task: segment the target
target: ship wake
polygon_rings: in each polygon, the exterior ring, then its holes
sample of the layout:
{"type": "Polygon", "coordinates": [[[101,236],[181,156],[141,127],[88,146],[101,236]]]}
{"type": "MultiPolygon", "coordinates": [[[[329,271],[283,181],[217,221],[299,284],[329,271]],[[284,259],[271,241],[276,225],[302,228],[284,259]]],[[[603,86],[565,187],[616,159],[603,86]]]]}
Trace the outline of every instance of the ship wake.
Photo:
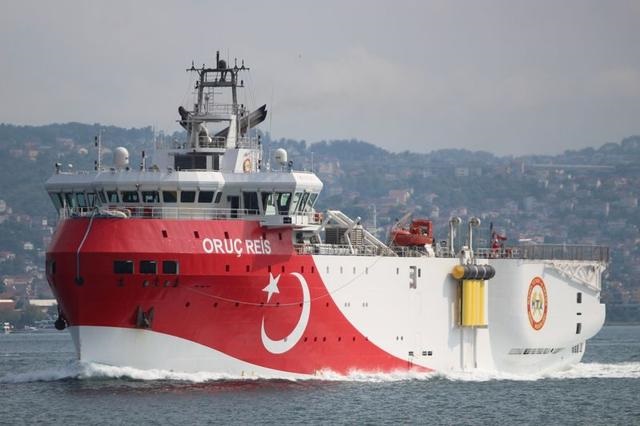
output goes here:
{"type": "MultiPolygon", "coordinates": [[[[580,363],[566,370],[539,374],[513,374],[478,371],[444,373],[440,372],[425,373],[421,372],[407,372],[375,373],[355,371],[345,375],[329,371],[322,371],[308,379],[289,379],[293,381],[307,380],[381,383],[380,382],[444,380],[455,382],[518,381],[589,379],[613,379],[640,378],[640,362],[610,363],[580,363]]],[[[169,381],[199,383],[222,381],[255,380],[269,380],[269,377],[224,374],[204,372],[192,373],[184,373],[162,370],[142,370],[130,367],[118,367],[95,363],[73,361],[63,366],[49,369],[8,374],[0,378],[0,383],[20,383],[74,380],[123,380],[146,381],[169,381]]]]}

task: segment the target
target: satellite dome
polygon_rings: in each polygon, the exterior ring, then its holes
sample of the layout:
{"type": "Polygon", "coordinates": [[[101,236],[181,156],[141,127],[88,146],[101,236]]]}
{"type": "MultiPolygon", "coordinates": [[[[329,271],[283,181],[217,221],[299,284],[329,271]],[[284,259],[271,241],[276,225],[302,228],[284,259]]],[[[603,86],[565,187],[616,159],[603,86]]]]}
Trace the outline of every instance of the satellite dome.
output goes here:
{"type": "Polygon", "coordinates": [[[114,152],[114,163],[117,169],[118,168],[125,168],[129,166],[129,153],[127,149],[123,147],[117,147],[114,152]]]}
{"type": "Polygon", "coordinates": [[[280,148],[275,151],[275,161],[282,166],[283,166],[287,165],[288,159],[288,155],[286,150],[282,148],[280,148]]]}

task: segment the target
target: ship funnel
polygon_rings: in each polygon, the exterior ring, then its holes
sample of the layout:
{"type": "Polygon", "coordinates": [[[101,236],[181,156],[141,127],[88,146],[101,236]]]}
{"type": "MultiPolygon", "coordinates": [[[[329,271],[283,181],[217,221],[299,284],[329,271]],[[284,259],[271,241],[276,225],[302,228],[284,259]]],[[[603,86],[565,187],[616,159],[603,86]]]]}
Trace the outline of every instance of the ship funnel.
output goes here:
{"type": "Polygon", "coordinates": [[[453,256],[455,255],[455,250],[454,243],[458,228],[462,220],[458,217],[452,217],[449,222],[449,247],[450,255],[453,256]]]}
{"type": "Polygon", "coordinates": [[[121,169],[125,168],[129,166],[129,153],[127,149],[123,147],[117,147],[114,152],[114,164],[116,168],[121,169]]]}
{"type": "Polygon", "coordinates": [[[473,217],[469,219],[468,228],[468,246],[470,250],[473,250],[473,228],[478,227],[479,227],[481,223],[480,219],[476,217],[473,217]]]}

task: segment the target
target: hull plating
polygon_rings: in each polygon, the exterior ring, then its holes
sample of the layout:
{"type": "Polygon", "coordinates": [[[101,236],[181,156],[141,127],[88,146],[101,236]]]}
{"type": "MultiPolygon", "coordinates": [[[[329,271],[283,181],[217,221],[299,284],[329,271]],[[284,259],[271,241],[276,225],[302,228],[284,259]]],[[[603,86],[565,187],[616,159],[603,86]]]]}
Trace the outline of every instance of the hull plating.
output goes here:
{"type": "Polygon", "coordinates": [[[440,370],[444,371],[478,369],[524,373],[555,369],[579,361],[584,351],[584,341],[600,330],[605,314],[596,294],[557,275],[543,263],[508,260],[492,260],[497,276],[487,284],[487,327],[468,328],[459,326],[459,283],[448,275],[458,259],[296,255],[289,230],[266,230],[253,221],[176,221],[137,219],[69,219],[60,224],[46,258],[52,267],[47,276],[70,326],[80,359],[115,365],[183,371],[211,371],[235,375],[252,374],[269,377],[310,377],[325,369],[345,375],[352,371],[440,370]],[[536,276],[547,283],[547,309],[544,326],[537,330],[531,326],[527,310],[528,287],[536,276]],[[114,273],[114,261],[133,261],[133,273],[114,273]],[[152,313],[148,328],[140,329],[139,312],[152,313]],[[141,273],[141,261],[156,263],[156,273],[141,273]],[[161,270],[164,261],[176,262],[178,270],[173,273],[161,270]],[[583,293],[579,306],[576,302],[576,292],[583,293]]]}

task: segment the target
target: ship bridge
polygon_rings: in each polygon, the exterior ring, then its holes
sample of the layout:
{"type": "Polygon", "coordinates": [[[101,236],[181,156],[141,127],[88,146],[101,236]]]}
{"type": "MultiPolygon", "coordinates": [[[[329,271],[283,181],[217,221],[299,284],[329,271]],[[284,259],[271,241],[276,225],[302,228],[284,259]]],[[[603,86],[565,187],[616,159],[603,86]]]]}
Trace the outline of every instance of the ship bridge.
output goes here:
{"type": "Polygon", "coordinates": [[[237,219],[259,220],[263,226],[317,227],[321,222],[321,216],[315,213],[314,207],[322,187],[320,179],[311,172],[295,171],[284,150],[280,149],[276,151],[274,168],[263,161],[263,153],[260,137],[252,129],[267,117],[266,104],[251,112],[238,101],[238,89],[243,88],[245,83],[238,77],[249,68],[235,60],[233,66],[228,65],[217,53],[216,66],[196,68],[193,63],[187,71],[197,75],[195,87],[195,102],[191,110],[180,105],[178,123],[187,133],[185,141],[159,146],[149,159],[143,152],[139,170],[130,166],[128,150],[122,147],[115,149],[113,164],[105,166],[101,161],[101,136],[97,136],[98,158],[94,171],[77,173],[62,170],[61,164],[56,164],[56,172],[46,183],[47,190],[55,206],[63,217],[94,214],[144,218],[237,219]]]}

